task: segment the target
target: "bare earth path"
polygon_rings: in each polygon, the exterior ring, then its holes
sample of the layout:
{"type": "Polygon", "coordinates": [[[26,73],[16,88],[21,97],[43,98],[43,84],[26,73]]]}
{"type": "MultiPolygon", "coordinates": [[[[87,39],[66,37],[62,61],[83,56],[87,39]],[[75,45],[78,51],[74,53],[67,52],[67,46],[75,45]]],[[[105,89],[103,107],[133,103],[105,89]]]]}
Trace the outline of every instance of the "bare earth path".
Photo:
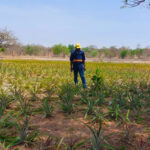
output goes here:
{"type": "MultiPolygon", "coordinates": [[[[21,60],[19,59],[24,60],[43,60],[47,61],[45,60],[56,61],[69,61],[69,57],[50,57],[44,56],[46,57],[42,56],[1,56],[0,59],[5,60],[10,60],[8,59],[13,60],[17,59],[21,60]]],[[[87,58],[86,61],[89,62],[106,62],[121,63],[141,63],[150,64],[150,60],[146,59],[122,59],[114,58],[110,59],[106,58],[100,59],[102,58],[87,58]]]]}

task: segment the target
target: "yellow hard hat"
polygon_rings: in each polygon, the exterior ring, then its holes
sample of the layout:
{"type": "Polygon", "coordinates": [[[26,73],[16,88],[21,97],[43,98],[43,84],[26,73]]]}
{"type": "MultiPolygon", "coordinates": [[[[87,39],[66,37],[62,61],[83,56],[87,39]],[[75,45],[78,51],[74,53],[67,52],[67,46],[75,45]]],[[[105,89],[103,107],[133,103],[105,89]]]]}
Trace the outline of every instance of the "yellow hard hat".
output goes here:
{"type": "Polygon", "coordinates": [[[80,44],[78,42],[75,47],[75,48],[79,48],[77,49],[81,48],[80,44]]]}

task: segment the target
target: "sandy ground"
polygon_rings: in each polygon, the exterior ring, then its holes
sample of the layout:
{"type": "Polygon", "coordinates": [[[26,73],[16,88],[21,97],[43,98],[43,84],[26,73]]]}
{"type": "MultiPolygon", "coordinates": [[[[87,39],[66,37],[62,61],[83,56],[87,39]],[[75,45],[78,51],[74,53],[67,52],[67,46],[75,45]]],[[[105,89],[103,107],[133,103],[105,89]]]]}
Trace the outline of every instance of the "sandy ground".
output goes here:
{"type": "MultiPolygon", "coordinates": [[[[37,56],[38,57],[34,56],[1,56],[0,59],[5,60],[12,60],[16,59],[27,60],[44,60],[59,61],[69,61],[69,57],[47,57],[41,56],[43,57],[37,56]]],[[[103,59],[99,58],[87,58],[86,61],[89,62],[107,62],[122,63],[139,63],[150,64],[150,60],[148,59],[122,59],[114,58],[110,59],[104,58],[103,59]]]]}

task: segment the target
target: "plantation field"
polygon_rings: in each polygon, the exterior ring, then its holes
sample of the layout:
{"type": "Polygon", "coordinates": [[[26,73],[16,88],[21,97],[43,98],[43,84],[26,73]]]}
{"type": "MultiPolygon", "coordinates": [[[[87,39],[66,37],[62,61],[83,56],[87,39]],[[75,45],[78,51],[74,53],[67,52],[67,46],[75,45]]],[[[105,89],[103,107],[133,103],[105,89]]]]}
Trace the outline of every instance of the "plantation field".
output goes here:
{"type": "Polygon", "coordinates": [[[2,60],[0,67],[0,150],[12,149],[13,150],[150,150],[150,64],[131,64],[87,62],[85,74],[88,88],[84,90],[82,87],[81,80],[78,86],[75,86],[73,80],[73,73],[70,72],[70,63],[63,61],[51,61],[29,60],[2,60]]]}

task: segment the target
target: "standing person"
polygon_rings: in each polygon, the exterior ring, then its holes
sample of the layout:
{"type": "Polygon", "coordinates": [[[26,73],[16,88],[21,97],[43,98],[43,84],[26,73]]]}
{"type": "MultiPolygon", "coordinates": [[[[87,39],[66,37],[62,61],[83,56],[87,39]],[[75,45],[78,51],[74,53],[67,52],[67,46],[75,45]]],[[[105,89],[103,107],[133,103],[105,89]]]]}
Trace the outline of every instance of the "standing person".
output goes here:
{"type": "Polygon", "coordinates": [[[74,74],[74,80],[75,84],[78,84],[78,74],[79,72],[82,81],[83,87],[83,88],[87,88],[86,81],[84,74],[85,69],[86,71],[85,64],[85,55],[83,51],[82,52],[80,44],[76,44],[75,49],[75,50],[71,52],[70,59],[71,73],[73,70],[74,74]]]}

